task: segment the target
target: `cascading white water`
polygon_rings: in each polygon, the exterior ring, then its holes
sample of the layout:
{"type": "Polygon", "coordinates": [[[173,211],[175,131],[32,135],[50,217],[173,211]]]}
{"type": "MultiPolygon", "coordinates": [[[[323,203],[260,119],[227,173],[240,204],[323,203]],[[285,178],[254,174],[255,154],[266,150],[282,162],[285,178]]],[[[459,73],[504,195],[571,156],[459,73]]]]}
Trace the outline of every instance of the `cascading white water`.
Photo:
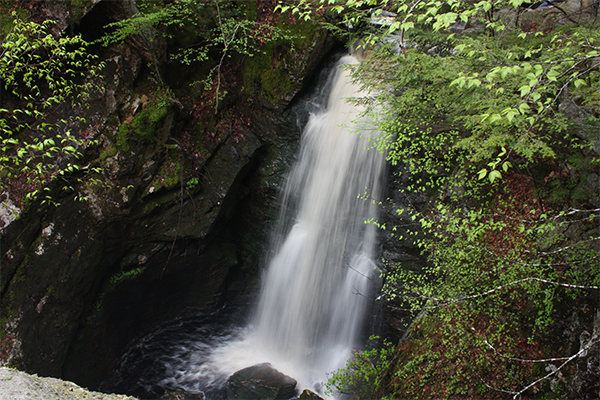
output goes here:
{"type": "MultiPolygon", "coordinates": [[[[342,367],[350,355],[360,333],[372,284],[376,235],[374,227],[364,222],[377,216],[377,206],[372,198],[380,192],[380,183],[384,168],[384,157],[373,149],[366,150],[367,143],[363,137],[370,128],[368,121],[357,122],[364,128],[358,135],[356,121],[362,110],[346,100],[364,95],[352,81],[349,72],[338,66],[332,74],[333,83],[325,111],[311,116],[302,136],[301,153],[286,183],[283,195],[279,226],[271,253],[254,322],[240,341],[231,342],[215,350],[211,357],[225,376],[247,366],[268,361],[275,368],[297,380],[299,388],[313,388],[326,379],[326,373],[342,367]]],[[[357,63],[355,57],[345,56],[340,64],[357,63]]]]}
{"type": "MultiPolygon", "coordinates": [[[[342,367],[359,341],[362,326],[373,286],[376,246],[376,228],[364,221],[377,218],[377,206],[373,200],[379,197],[385,157],[369,147],[363,136],[377,134],[369,120],[360,117],[362,109],[348,102],[348,98],[365,96],[352,81],[348,71],[338,65],[330,76],[328,100],[323,110],[312,114],[303,133],[300,154],[286,182],[281,201],[281,210],[268,261],[261,294],[253,321],[247,328],[240,328],[232,318],[236,315],[235,307],[214,315],[204,315],[175,320],[144,337],[124,355],[116,375],[104,383],[107,390],[134,392],[147,397],[158,396],[163,389],[205,394],[209,398],[223,398],[226,379],[236,371],[259,363],[270,362],[274,368],[296,379],[299,389],[309,388],[322,393],[320,386],[327,378],[327,373],[342,367]]],[[[341,59],[340,64],[358,63],[354,57],[348,56],[341,59]]]]}

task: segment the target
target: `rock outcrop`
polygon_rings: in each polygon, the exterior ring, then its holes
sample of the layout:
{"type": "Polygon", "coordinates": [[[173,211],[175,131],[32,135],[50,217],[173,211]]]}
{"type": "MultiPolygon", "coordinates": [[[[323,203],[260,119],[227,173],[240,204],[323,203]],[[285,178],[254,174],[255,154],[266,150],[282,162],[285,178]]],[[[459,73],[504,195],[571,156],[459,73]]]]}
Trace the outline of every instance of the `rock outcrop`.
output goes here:
{"type": "Polygon", "coordinates": [[[302,391],[302,392],[298,398],[300,400],[324,400],[322,397],[310,390],[306,389],[302,391]]]}
{"type": "Polygon", "coordinates": [[[32,399],[53,400],[137,400],[133,397],[122,395],[110,395],[102,393],[88,391],[70,382],[52,378],[44,378],[29,374],[13,369],[2,367],[0,369],[0,400],[28,400],[32,399]]]}

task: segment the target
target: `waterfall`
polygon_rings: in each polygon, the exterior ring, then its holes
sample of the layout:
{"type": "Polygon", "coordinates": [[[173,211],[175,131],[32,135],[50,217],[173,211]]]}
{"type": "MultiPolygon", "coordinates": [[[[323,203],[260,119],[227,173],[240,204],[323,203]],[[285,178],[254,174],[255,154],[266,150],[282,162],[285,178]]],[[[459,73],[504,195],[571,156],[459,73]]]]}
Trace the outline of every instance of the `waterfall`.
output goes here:
{"type": "MultiPolygon", "coordinates": [[[[288,176],[282,196],[280,215],[254,321],[243,339],[214,350],[215,361],[228,373],[266,360],[275,368],[297,380],[299,388],[318,388],[319,382],[326,381],[326,373],[343,367],[359,337],[372,287],[376,241],[375,227],[364,222],[377,216],[377,206],[373,198],[379,194],[385,158],[374,149],[365,149],[368,144],[362,136],[372,134],[368,121],[359,122],[361,130],[357,132],[357,120],[362,109],[348,102],[348,98],[363,96],[345,68],[338,66],[332,71],[329,97],[325,110],[311,116],[303,133],[299,157],[288,176]]],[[[342,57],[340,64],[357,63],[353,56],[342,57]]]]}
{"type": "Polygon", "coordinates": [[[217,316],[199,315],[193,318],[176,319],[144,337],[123,355],[118,373],[103,385],[109,389],[157,397],[161,388],[203,394],[208,398],[223,398],[226,379],[237,370],[268,361],[277,370],[297,380],[299,389],[307,388],[322,393],[321,383],[327,381],[327,373],[343,367],[360,340],[361,330],[372,294],[376,252],[376,228],[364,221],[377,218],[377,206],[374,200],[378,198],[385,164],[383,155],[370,147],[364,137],[377,133],[368,119],[360,118],[362,108],[347,102],[348,98],[365,96],[353,82],[343,64],[358,63],[354,57],[346,56],[332,72],[323,97],[314,101],[324,105],[311,115],[302,135],[300,154],[287,179],[281,197],[281,209],[267,260],[261,293],[252,323],[243,329],[223,313],[217,316]]]}

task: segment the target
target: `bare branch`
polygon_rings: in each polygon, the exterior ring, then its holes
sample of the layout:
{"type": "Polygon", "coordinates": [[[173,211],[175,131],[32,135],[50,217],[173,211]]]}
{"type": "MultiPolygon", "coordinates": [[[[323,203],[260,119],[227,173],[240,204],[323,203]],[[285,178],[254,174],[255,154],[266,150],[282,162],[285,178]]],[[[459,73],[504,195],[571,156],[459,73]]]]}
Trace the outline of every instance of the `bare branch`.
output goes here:
{"type": "Polygon", "coordinates": [[[540,278],[532,277],[528,277],[507,283],[478,294],[454,299],[446,299],[428,296],[422,294],[417,292],[413,292],[419,297],[427,300],[431,300],[441,302],[441,303],[434,306],[426,306],[421,308],[410,310],[411,311],[434,309],[451,305],[455,303],[487,296],[497,291],[522,283],[530,281],[536,281],[552,285],[575,289],[591,289],[596,290],[600,289],[600,286],[590,285],[577,285],[552,281],[540,278]]]}
{"type": "Polygon", "coordinates": [[[486,340],[483,341],[497,354],[501,357],[512,361],[522,362],[535,363],[549,362],[562,361],[570,359],[570,357],[563,357],[543,359],[521,359],[507,356],[501,353],[493,346],[486,340]]]}
{"type": "Polygon", "coordinates": [[[546,375],[533,382],[518,392],[515,392],[513,399],[515,399],[523,393],[538,383],[542,381],[547,379],[559,371],[566,365],[574,359],[582,354],[590,348],[595,344],[599,342],[594,340],[599,338],[597,332],[589,341],[586,345],[582,346],[582,347],[577,353],[570,357],[562,364],[557,368],[552,371],[546,375]]]}

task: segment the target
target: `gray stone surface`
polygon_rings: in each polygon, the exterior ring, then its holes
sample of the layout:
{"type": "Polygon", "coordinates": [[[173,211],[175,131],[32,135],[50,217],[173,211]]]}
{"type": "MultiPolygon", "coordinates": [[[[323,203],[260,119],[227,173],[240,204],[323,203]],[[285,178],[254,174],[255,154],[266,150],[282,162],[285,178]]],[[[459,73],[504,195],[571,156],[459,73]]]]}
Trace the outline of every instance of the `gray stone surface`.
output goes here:
{"type": "Polygon", "coordinates": [[[20,371],[9,368],[3,367],[0,370],[0,400],[104,400],[136,400],[136,398],[128,396],[122,395],[107,394],[89,391],[78,386],[71,382],[61,380],[53,378],[44,378],[34,375],[30,375],[20,371]]]}

